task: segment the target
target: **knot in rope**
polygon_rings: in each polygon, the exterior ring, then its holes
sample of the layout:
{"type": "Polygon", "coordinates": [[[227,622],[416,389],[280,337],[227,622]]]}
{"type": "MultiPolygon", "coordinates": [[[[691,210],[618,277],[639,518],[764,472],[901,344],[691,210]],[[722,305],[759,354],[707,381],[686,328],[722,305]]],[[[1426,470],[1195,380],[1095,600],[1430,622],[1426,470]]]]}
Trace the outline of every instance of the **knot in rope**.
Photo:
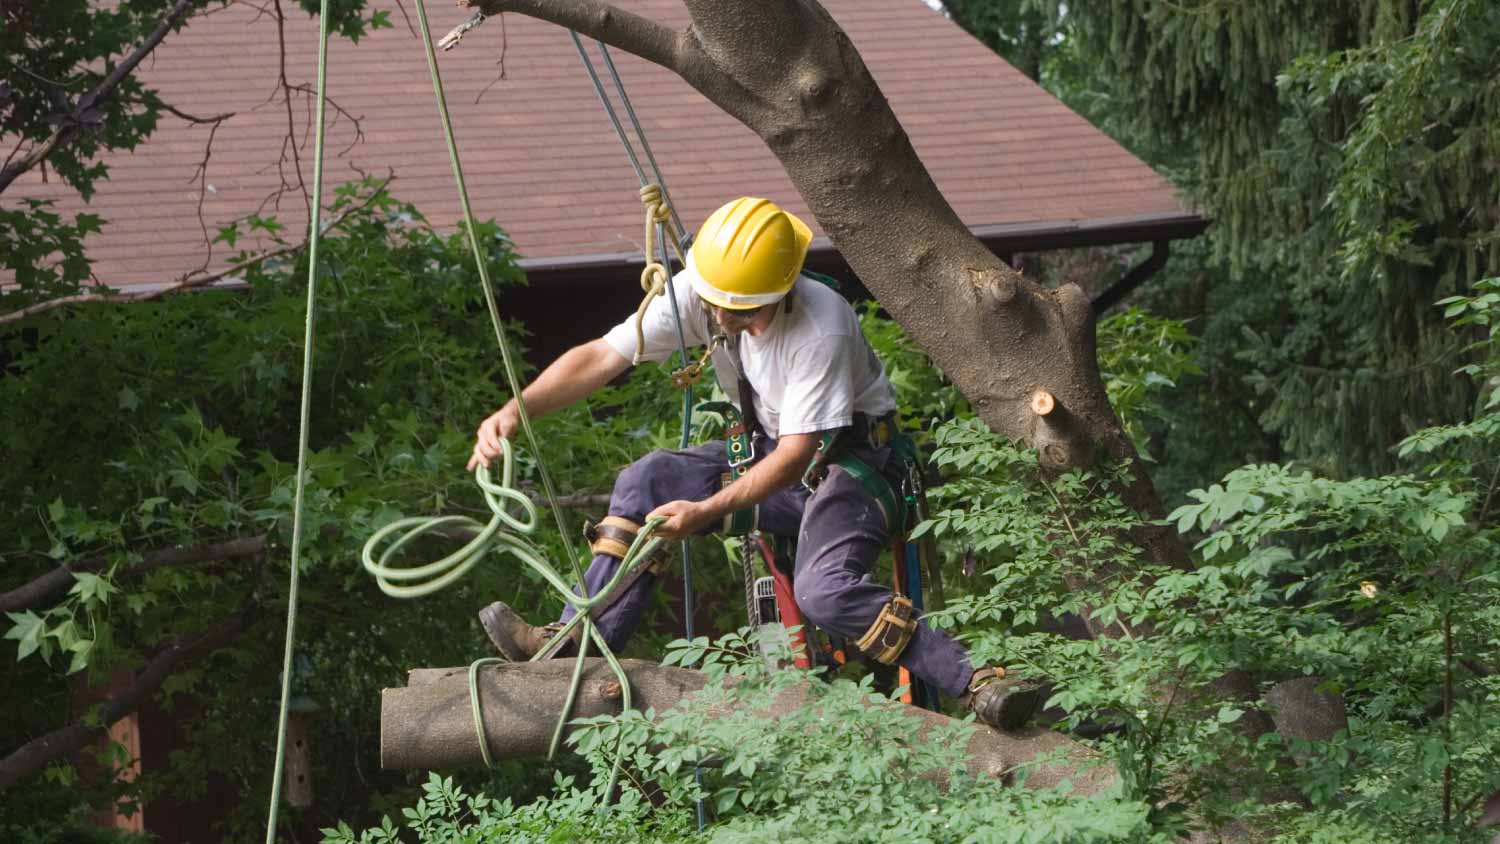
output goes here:
{"type": "MultiPolygon", "coordinates": [[[[646,207],[644,230],[644,247],[643,254],[645,262],[640,278],[640,284],[645,295],[637,310],[635,326],[637,343],[633,363],[639,364],[645,343],[643,325],[646,312],[652,300],[665,293],[668,280],[668,269],[653,257],[657,254],[657,228],[671,219],[671,208],[664,198],[660,185],[652,183],[639,188],[639,197],[646,207]]],[[[683,258],[679,247],[679,258],[683,258]]],[[[672,245],[677,246],[675,238],[672,245]]]]}
{"type": "Polygon", "coordinates": [[[514,457],[509,441],[502,438],[502,469],[500,483],[492,482],[488,467],[481,466],[476,469],[476,481],[492,514],[487,524],[465,515],[428,517],[422,516],[397,519],[374,533],[362,549],[362,564],[385,594],[399,598],[414,598],[432,594],[462,577],[491,550],[515,556],[534,566],[543,559],[529,538],[538,526],[538,512],[535,504],[527,495],[513,487],[514,457]],[[461,548],[437,561],[412,568],[392,567],[389,563],[402,549],[421,536],[431,533],[450,536],[455,532],[474,533],[473,537],[461,548]],[[388,537],[400,535],[376,557],[375,553],[388,537]],[[512,514],[512,508],[519,508],[519,515],[512,514]],[[402,585],[412,581],[423,581],[410,585],[402,585]]]}
{"type": "Polygon", "coordinates": [[[657,222],[664,223],[671,219],[671,210],[669,204],[665,201],[662,189],[659,184],[651,183],[640,188],[639,193],[643,205],[647,206],[648,224],[657,222]]]}

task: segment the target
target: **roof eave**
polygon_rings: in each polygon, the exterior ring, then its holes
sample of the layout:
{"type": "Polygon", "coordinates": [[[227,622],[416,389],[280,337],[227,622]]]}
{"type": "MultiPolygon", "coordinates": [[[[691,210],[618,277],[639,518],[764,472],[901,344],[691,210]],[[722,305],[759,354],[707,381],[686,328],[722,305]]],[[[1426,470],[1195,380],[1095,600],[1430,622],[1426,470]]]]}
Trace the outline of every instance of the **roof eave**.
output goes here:
{"type": "MultiPolygon", "coordinates": [[[[1130,243],[1148,243],[1192,238],[1202,233],[1211,222],[1208,218],[1189,211],[1095,219],[973,226],[970,230],[992,251],[1003,257],[1023,253],[1130,243]]],[[[640,252],[615,252],[583,255],[520,259],[520,268],[530,276],[604,276],[629,269],[639,270],[642,261],[640,252]]],[[[809,261],[816,264],[843,260],[827,237],[816,237],[809,246],[809,261]]]]}

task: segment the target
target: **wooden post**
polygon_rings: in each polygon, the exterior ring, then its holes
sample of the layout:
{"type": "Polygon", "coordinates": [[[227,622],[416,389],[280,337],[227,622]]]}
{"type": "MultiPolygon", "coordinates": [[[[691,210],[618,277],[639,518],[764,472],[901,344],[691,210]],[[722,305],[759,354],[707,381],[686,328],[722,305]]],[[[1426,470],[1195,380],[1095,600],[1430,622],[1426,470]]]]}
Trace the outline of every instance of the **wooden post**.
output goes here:
{"type": "Polygon", "coordinates": [[[312,750],[311,745],[312,725],[319,707],[307,696],[298,696],[289,703],[284,779],[287,805],[298,808],[308,808],[314,803],[314,793],[312,775],[312,750]]]}

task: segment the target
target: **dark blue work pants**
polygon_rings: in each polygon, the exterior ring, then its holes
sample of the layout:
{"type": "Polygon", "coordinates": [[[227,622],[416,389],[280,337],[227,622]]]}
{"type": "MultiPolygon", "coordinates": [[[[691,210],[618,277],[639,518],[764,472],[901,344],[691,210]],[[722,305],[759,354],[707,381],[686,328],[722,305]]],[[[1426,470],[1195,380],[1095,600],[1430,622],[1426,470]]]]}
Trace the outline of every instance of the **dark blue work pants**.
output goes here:
{"type": "MultiPolygon", "coordinates": [[[[774,494],[760,504],[758,529],[773,535],[798,536],[793,582],[797,604],[807,622],[848,640],[859,639],[894,595],[891,589],[873,582],[870,569],[890,539],[880,506],[856,478],[835,465],[813,494],[798,484],[774,494]]],[[[632,463],[617,478],[608,513],[640,524],[657,506],[675,500],[701,501],[717,492],[728,469],[724,442],[718,441],[682,451],[657,450],[632,463]]],[[[964,649],[948,634],[921,623],[898,663],[953,697],[963,693],[974,669],[964,649]]],[[[610,648],[619,652],[637,628],[650,601],[656,578],[647,572],[594,619],[610,648]]],[[[620,560],[605,554],[596,555],[584,578],[590,596],[597,593],[613,574],[620,560]]],[[[855,452],[875,469],[882,470],[890,459],[889,449],[861,450],[855,452]]],[[[774,447],[774,442],[761,437],[756,444],[759,455],[774,447]]],[[[561,616],[565,621],[574,614],[569,606],[561,616]]],[[[720,530],[715,524],[706,533],[720,530]]]]}

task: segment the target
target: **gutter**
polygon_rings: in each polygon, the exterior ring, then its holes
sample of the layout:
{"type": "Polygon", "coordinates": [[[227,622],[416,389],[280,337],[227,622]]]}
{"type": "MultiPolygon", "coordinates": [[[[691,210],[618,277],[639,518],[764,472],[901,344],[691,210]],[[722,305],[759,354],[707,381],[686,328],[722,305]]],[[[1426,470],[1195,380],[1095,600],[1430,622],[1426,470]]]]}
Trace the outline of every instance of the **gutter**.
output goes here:
{"type": "MultiPolygon", "coordinates": [[[[1096,219],[974,226],[969,230],[993,252],[1008,262],[1015,253],[1121,244],[1151,242],[1154,247],[1152,256],[1099,298],[1107,297],[1128,280],[1132,283],[1119,291],[1120,296],[1139,286],[1165,262],[1170,240],[1193,238],[1208,228],[1209,219],[1187,211],[1096,219]]],[[[621,277],[638,277],[642,264],[642,255],[635,251],[521,259],[518,265],[530,276],[546,277],[548,282],[597,283],[618,284],[621,277]]],[[[819,236],[811,242],[807,261],[811,268],[841,276],[852,276],[852,271],[827,237],[819,236]]]]}

